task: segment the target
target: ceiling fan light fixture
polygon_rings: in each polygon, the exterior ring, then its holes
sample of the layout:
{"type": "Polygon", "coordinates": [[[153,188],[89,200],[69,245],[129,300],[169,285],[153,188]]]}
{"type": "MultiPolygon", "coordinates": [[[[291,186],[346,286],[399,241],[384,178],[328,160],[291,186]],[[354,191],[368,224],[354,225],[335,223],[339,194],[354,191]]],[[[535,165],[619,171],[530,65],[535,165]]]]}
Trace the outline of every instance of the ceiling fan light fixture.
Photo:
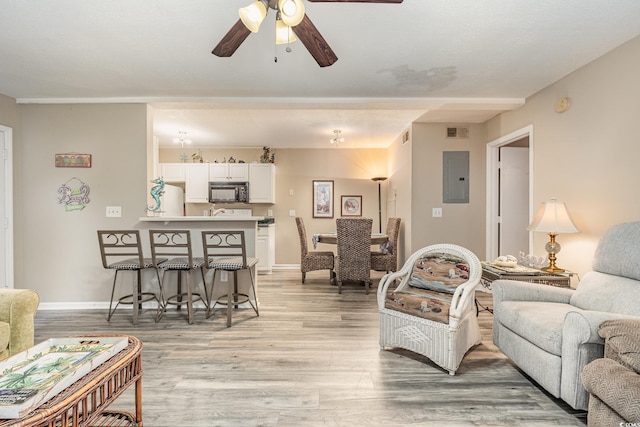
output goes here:
{"type": "Polygon", "coordinates": [[[329,140],[331,144],[336,144],[341,143],[345,141],[345,139],[340,137],[341,131],[342,130],[337,129],[333,131],[335,135],[335,137],[329,140]]]}
{"type": "Polygon", "coordinates": [[[239,9],[239,15],[242,22],[250,31],[254,33],[258,32],[260,26],[266,16],[268,7],[266,2],[263,0],[256,0],[248,6],[239,9]]]}
{"type": "Polygon", "coordinates": [[[276,44],[285,44],[296,41],[297,39],[290,26],[286,25],[281,19],[276,19],[276,44]]]}
{"type": "Polygon", "coordinates": [[[305,10],[304,5],[301,0],[278,0],[278,9],[280,12],[282,21],[287,25],[291,27],[297,26],[303,19],[305,14],[305,10]]]}

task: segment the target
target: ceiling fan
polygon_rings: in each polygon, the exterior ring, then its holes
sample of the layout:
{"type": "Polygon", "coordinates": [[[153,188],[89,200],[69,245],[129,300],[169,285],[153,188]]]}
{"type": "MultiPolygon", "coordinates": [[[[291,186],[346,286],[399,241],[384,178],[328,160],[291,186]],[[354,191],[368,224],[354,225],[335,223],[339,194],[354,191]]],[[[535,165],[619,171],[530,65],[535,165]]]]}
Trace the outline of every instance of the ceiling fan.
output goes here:
{"type": "MultiPolygon", "coordinates": [[[[300,39],[303,44],[316,61],[320,67],[329,66],[336,62],[338,58],[309,18],[305,13],[302,0],[256,0],[250,5],[239,10],[240,18],[231,28],[212,51],[214,55],[221,57],[230,57],[252,32],[257,32],[270,7],[276,11],[276,43],[281,43],[278,39],[278,32],[285,30],[284,43],[295,40],[295,36],[300,39]],[[295,35],[290,34],[292,30],[295,35]]],[[[307,0],[311,2],[348,2],[371,3],[389,3],[398,4],[404,0],[307,0]]]]}

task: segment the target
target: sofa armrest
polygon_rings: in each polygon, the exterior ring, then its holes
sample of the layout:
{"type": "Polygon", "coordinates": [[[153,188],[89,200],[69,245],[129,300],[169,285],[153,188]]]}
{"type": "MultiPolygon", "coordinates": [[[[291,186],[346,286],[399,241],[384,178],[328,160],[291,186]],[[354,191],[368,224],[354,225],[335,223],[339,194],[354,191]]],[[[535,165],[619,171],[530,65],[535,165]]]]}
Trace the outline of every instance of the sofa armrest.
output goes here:
{"type": "Polygon", "coordinates": [[[587,391],[598,398],[625,420],[629,423],[636,423],[640,422],[640,405],[636,404],[640,399],[640,375],[626,368],[614,361],[609,359],[599,359],[592,362],[585,367],[581,375],[582,381],[587,391]]]}
{"type": "Polygon", "coordinates": [[[26,289],[0,289],[0,321],[9,323],[11,328],[9,346],[9,356],[18,353],[34,345],[34,331],[35,315],[40,301],[38,293],[32,290],[26,289]]]}
{"type": "Polygon", "coordinates": [[[581,385],[580,375],[585,366],[592,361],[604,357],[604,340],[598,333],[600,324],[604,321],[623,317],[632,318],[631,316],[625,316],[615,313],[592,311],[576,310],[566,314],[562,334],[562,352],[561,397],[574,407],[586,407],[588,403],[588,396],[581,385]]]}
{"type": "Polygon", "coordinates": [[[496,280],[491,284],[494,303],[494,307],[498,306],[501,301],[535,301],[546,302],[569,303],[571,297],[575,291],[574,289],[556,287],[544,284],[535,283],[511,280],[496,280]]]}

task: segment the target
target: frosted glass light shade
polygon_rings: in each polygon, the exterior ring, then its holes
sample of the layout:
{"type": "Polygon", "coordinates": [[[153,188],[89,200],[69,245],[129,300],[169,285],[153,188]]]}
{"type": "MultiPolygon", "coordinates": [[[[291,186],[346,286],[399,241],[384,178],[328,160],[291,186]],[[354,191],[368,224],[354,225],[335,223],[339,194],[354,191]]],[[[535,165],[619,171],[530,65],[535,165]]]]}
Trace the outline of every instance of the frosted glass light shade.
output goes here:
{"type": "Polygon", "coordinates": [[[263,1],[258,0],[247,6],[239,9],[240,18],[245,26],[252,32],[256,33],[259,29],[260,25],[266,17],[267,11],[267,7],[263,1]]]}
{"type": "Polygon", "coordinates": [[[278,9],[280,12],[282,21],[287,25],[293,27],[299,24],[303,19],[305,14],[305,10],[304,5],[301,0],[278,0],[278,9]]]}
{"type": "Polygon", "coordinates": [[[284,44],[296,41],[297,39],[291,28],[287,25],[281,20],[276,20],[276,44],[284,44]]]}
{"type": "Polygon", "coordinates": [[[543,202],[532,223],[526,229],[530,231],[553,233],[557,234],[576,233],[579,231],[576,227],[571,219],[567,209],[565,203],[552,198],[551,201],[543,202]]]}

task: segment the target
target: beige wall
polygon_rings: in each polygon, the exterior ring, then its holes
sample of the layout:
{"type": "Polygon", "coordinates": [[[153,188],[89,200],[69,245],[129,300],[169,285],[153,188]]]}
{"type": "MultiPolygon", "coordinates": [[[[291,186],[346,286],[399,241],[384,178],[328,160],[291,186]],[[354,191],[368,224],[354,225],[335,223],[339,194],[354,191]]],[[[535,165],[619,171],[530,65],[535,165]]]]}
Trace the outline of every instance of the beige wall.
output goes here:
{"type": "MultiPolygon", "coordinates": [[[[387,149],[353,149],[332,148],[328,149],[276,149],[276,204],[253,204],[240,206],[253,209],[255,215],[267,215],[270,208],[276,220],[276,264],[283,265],[300,264],[300,249],[294,217],[289,216],[289,211],[294,210],[296,215],[304,219],[309,241],[314,233],[335,231],[335,219],[340,216],[340,195],[361,195],[363,199],[363,216],[374,218],[374,229],[378,230],[378,186],[370,179],[375,176],[387,176],[387,149]],[[334,180],[334,219],[312,218],[312,180],[334,180]]],[[[262,148],[234,149],[204,149],[200,151],[206,162],[221,161],[232,156],[237,160],[243,160],[247,163],[257,161],[262,154],[262,148]]],[[[181,153],[185,153],[190,157],[198,149],[160,149],[160,162],[179,162],[181,153]]],[[[383,183],[382,188],[383,231],[386,225],[386,188],[383,183]]],[[[187,208],[196,214],[202,211],[203,206],[196,205],[187,208]]],[[[323,250],[331,250],[335,248],[323,244],[323,250]]]]}
{"type": "Polygon", "coordinates": [[[412,127],[411,146],[411,236],[410,253],[428,245],[440,243],[452,243],[467,247],[483,260],[485,249],[485,144],[486,139],[483,125],[463,125],[469,127],[469,138],[446,139],[446,128],[452,125],[440,124],[414,123],[412,127]],[[453,203],[443,204],[443,151],[469,151],[470,161],[469,203],[453,203]],[[442,208],[443,215],[440,219],[432,217],[432,208],[442,208]]]}
{"type": "Polygon", "coordinates": [[[147,126],[145,105],[21,105],[22,138],[20,142],[22,157],[15,166],[21,183],[14,191],[21,214],[16,235],[22,247],[16,251],[16,257],[21,263],[16,272],[16,287],[33,288],[40,293],[42,302],[77,302],[108,301],[113,274],[102,268],[96,233],[96,229],[122,229],[135,228],[138,218],[145,215],[146,199],[146,184],[147,126]],[[58,201],[58,187],[67,182],[75,189],[80,180],[90,187],[89,202],[83,210],[67,212],[58,201]],[[92,168],[55,168],[53,155],[66,152],[80,152],[93,154],[92,168]],[[109,205],[122,206],[122,218],[105,218],[105,208],[109,205]]]}
{"type": "MultiPolygon", "coordinates": [[[[513,112],[503,114],[487,123],[488,142],[530,124],[534,125],[534,202],[536,211],[540,203],[552,197],[565,201],[580,233],[561,235],[557,238],[563,249],[558,255],[558,265],[582,274],[589,270],[596,244],[607,228],[617,223],[640,220],[640,198],[636,187],[640,180],[640,141],[637,125],[640,115],[640,38],[637,38],[530,97],[524,106],[513,112]],[[556,100],[563,97],[571,98],[571,107],[566,113],[555,113],[554,106],[556,100]]],[[[544,246],[549,237],[538,232],[534,236],[534,253],[546,256],[544,246]]]]}

